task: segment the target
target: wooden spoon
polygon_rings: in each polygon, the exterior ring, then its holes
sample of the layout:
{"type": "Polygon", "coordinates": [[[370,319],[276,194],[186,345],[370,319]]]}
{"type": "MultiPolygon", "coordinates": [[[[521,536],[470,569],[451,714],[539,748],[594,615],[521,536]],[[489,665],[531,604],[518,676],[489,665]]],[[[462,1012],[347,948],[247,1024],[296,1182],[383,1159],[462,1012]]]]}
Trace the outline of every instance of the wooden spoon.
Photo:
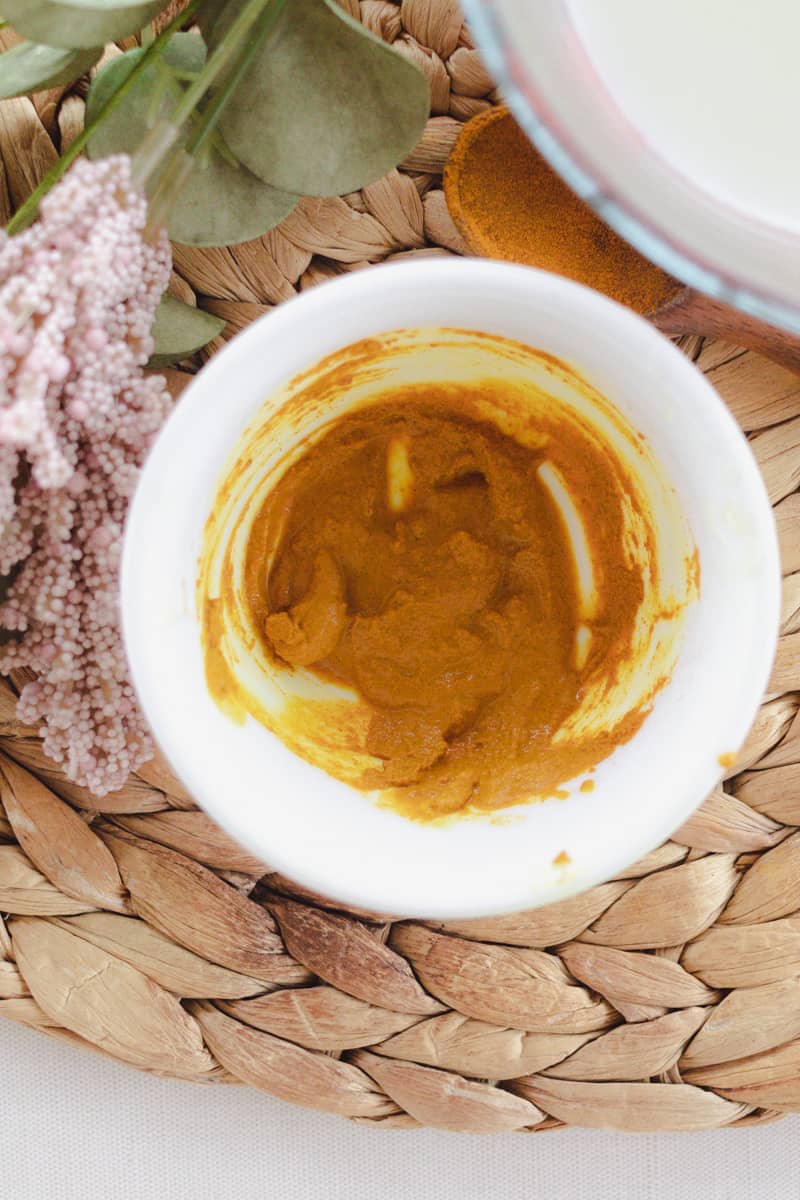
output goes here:
{"type": "Polygon", "coordinates": [[[800,339],[785,330],[767,324],[718,300],[684,286],[673,298],[656,310],[646,315],[661,331],[670,336],[692,333],[720,339],[758,352],[800,375],[800,339]]]}
{"type": "Polygon", "coordinates": [[[517,262],[550,270],[600,290],[643,315],[666,335],[697,334],[722,339],[757,351],[800,374],[800,339],[682,284],[649,261],[603,223],[593,210],[575,195],[532,146],[507,109],[501,106],[484,112],[465,124],[444,172],[444,189],[450,213],[471,251],[485,257],[517,262]]]}

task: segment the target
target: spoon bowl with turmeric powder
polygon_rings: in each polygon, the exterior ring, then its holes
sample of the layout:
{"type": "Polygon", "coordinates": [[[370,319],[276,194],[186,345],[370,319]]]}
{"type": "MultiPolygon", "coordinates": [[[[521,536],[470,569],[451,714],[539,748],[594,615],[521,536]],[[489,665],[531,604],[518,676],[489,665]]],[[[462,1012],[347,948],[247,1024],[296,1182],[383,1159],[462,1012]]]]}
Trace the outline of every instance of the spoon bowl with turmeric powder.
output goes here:
{"type": "Polygon", "coordinates": [[[543,272],[491,262],[426,260],[362,272],[302,296],[237,337],[187,388],[149,459],[131,511],[123,563],[123,619],[134,680],[156,737],[198,804],[272,867],[314,890],[368,910],[443,918],[504,912],[552,902],[610,877],[668,835],[714,786],[747,732],[767,677],[777,632],[778,570],[771,510],[746,443],[708,383],[670,344],[643,321],[596,293],[543,272]]]}
{"type": "Polygon", "coordinates": [[[479,114],[464,124],[444,172],[444,189],[449,211],[468,248],[476,255],[546,269],[593,287],[644,316],[668,335],[695,334],[716,337],[758,351],[798,373],[800,369],[800,338],[686,285],[653,263],[606,223],[587,201],[567,184],[530,141],[507,107],[497,106],[479,114]]]}

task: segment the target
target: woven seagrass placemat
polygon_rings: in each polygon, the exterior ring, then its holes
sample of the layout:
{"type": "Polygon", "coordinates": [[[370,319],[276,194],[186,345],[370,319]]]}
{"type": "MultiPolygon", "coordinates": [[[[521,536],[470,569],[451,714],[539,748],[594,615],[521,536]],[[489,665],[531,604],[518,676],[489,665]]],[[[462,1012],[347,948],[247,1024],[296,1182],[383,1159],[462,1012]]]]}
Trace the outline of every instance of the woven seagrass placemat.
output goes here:
{"type": "MultiPolygon", "coordinates": [[[[800,1108],[800,515],[800,378],[735,347],[685,338],[683,346],[716,385],[749,435],[776,510],[785,574],[782,636],[769,692],[732,776],[667,843],[612,881],[552,908],[496,919],[458,923],[387,922],[370,914],[345,913],[271,872],[215,827],[157,761],[101,802],[70,783],[44,758],[36,732],[16,721],[14,681],[0,683],[0,1015],[157,1074],[204,1082],[246,1082],[290,1101],[385,1127],[424,1125],[467,1131],[544,1130],[565,1124],[626,1130],[689,1130],[764,1122],[800,1108]]],[[[461,123],[496,98],[454,0],[352,0],[343,7],[423,67],[432,85],[432,115],[422,141],[401,169],[352,196],[304,200],[283,225],[256,242],[223,250],[175,249],[174,294],[226,318],[228,337],[274,305],[337,274],[408,255],[463,253],[464,247],[446,212],[440,175],[461,123]]],[[[20,203],[83,123],[81,89],[0,103],[0,218],[20,203]]],[[[189,376],[171,372],[176,391],[189,376]]]]}

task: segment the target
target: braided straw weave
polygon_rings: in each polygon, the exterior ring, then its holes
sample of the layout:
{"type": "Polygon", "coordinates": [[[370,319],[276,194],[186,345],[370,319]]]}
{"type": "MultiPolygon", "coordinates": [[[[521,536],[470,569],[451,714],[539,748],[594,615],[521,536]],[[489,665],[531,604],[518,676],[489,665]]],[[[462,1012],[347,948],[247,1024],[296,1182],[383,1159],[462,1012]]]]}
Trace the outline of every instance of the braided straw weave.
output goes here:
{"type": "MultiPolygon", "coordinates": [[[[157,760],[100,803],[68,781],[43,757],[36,731],[16,721],[13,681],[0,683],[0,915],[0,1015],[154,1073],[203,1082],[245,1082],[287,1100],[384,1127],[432,1126],[477,1132],[550,1129],[561,1125],[683,1131],[766,1122],[800,1106],[800,491],[800,379],[748,352],[691,338],[685,345],[727,400],[750,436],[775,506],[786,576],[782,635],[769,693],[730,780],[664,845],[613,881],[547,909],[501,918],[455,923],[392,922],[367,913],[347,914],[271,872],[214,826],[157,760]]],[[[454,0],[351,0],[344,7],[426,70],[432,86],[432,117],[420,144],[402,168],[354,196],[305,200],[281,227],[254,243],[216,251],[175,247],[174,293],[225,317],[229,335],[300,289],[382,259],[464,251],[444,204],[439,177],[461,122],[493,101],[493,90],[454,0]]],[[[80,91],[0,103],[0,208],[18,204],[82,124],[80,91]]],[[[176,389],[189,377],[173,371],[176,389]]]]}

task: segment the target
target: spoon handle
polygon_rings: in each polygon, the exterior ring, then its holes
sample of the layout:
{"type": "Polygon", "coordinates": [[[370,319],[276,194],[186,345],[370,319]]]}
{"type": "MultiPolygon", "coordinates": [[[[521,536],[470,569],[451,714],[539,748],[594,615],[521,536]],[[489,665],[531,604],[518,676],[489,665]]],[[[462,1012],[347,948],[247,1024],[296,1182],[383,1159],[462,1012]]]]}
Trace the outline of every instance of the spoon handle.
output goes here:
{"type": "Polygon", "coordinates": [[[732,308],[717,300],[690,289],[685,289],[672,301],[649,318],[663,332],[672,336],[691,333],[712,337],[739,345],[758,352],[800,375],[800,337],[765,323],[747,314],[732,308]]]}

